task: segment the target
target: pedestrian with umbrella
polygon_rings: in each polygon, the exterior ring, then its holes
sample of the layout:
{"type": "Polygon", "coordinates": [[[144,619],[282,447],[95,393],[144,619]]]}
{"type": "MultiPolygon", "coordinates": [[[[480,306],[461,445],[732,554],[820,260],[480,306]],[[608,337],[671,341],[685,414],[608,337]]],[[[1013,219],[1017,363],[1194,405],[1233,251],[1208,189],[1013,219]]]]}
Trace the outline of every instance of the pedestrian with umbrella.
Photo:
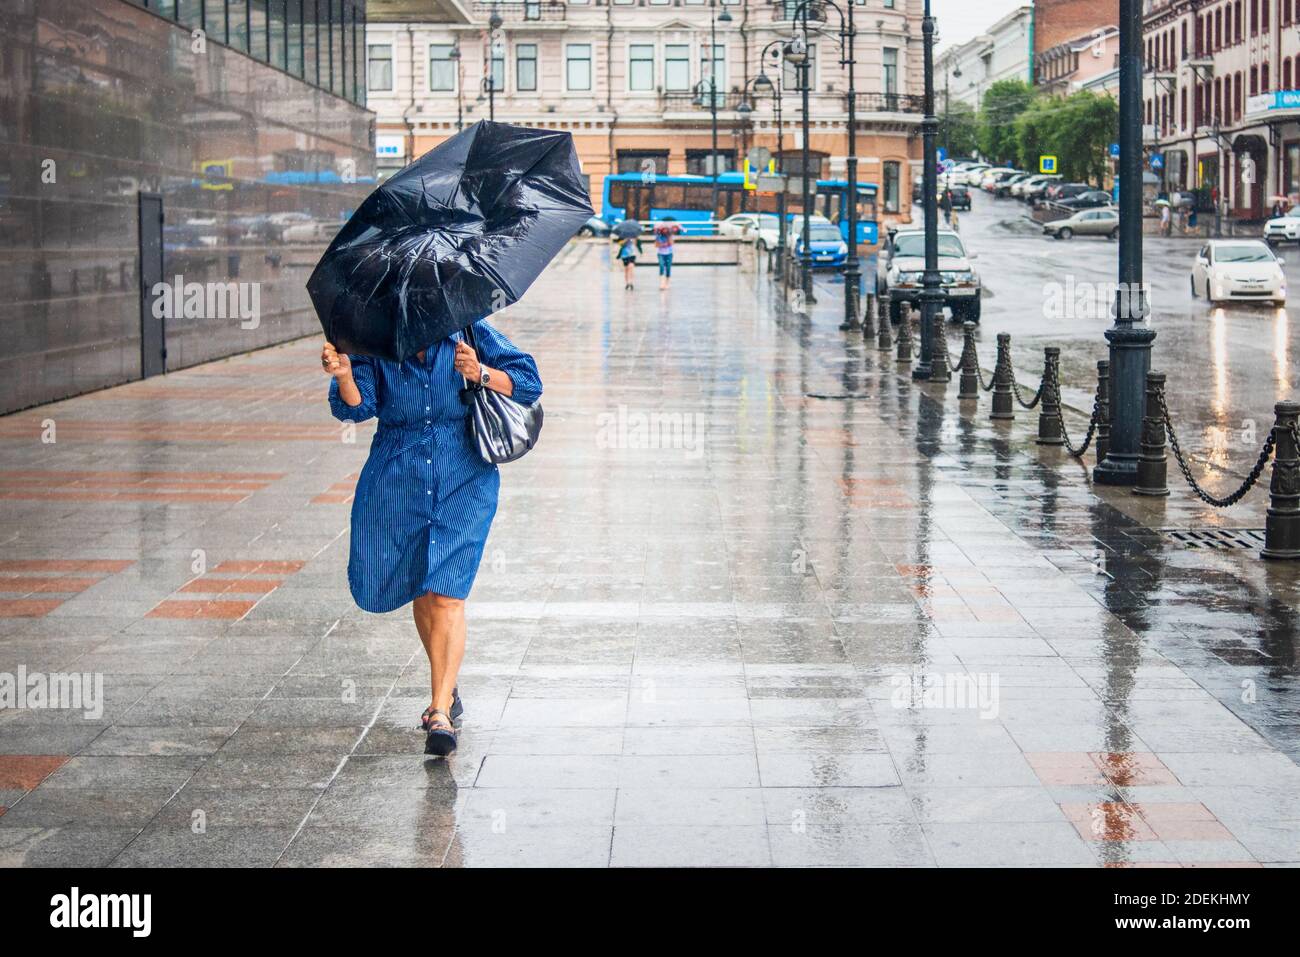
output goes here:
{"type": "Polygon", "coordinates": [[[367,198],[328,248],[307,284],[327,339],[321,353],[321,365],[332,378],[328,401],[335,418],[352,422],[379,421],[352,505],[348,580],[353,598],[365,612],[384,613],[411,604],[416,628],[430,664],[432,700],[420,719],[427,754],[448,755],[458,747],[456,721],[463,709],[456,684],[466,645],[465,606],[497,507],[500,479],[497,463],[516,459],[532,447],[540,430],[542,381],[535,361],[483,318],[518,299],[592,212],[570,134],[481,121],[446,141],[389,179],[367,198]]]}
{"type": "Polygon", "coordinates": [[[630,291],[634,289],[634,273],[637,255],[640,250],[640,242],[641,227],[638,221],[631,219],[624,219],[615,226],[612,232],[613,239],[618,245],[617,259],[623,264],[625,281],[625,290],[630,291]]]}

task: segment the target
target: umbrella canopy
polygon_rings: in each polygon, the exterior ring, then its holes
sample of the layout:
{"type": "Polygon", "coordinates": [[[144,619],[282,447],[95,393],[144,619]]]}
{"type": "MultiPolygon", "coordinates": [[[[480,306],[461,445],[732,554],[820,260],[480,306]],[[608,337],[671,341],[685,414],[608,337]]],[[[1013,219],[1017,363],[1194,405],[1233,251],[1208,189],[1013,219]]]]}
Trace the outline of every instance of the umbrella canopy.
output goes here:
{"type": "Polygon", "coordinates": [[[616,237],[621,239],[634,238],[640,235],[642,230],[640,223],[634,219],[624,219],[617,224],[613,229],[613,233],[616,237]]]}
{"type": "Polygon", "coordinates": [[[520,298],[553,257],[593,213],[570,134],[480,121],[437,146],[379,186],[363,203],[331,243],[306,284],[327,339],[340,350],[400,361],[520,298]]]}

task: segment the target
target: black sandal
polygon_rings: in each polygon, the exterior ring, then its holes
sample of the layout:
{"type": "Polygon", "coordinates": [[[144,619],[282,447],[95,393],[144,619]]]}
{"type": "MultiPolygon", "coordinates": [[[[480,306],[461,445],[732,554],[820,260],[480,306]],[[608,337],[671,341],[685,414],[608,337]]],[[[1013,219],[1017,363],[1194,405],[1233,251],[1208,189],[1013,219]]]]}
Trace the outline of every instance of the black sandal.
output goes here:
{"type": "Polygon", "coordinates": [[[427,755],[446,757],[456,750],[458,742],[457,733],[448,715],[439,709],[433,709],[430,713],[429,725],[424,752],[427,755]]]}
{"type": "MultiPolygon", "coordinates": [[[[453,723],[463,714],[463,706],[458,691],[458,687],[454,687],[452,704],[449,710],[449,715],[453,723]]],[[[430,716],[435,710],[432,705],[421,714],[419,729],[427,733],[429,729],[429,720],[430,716]]]]}

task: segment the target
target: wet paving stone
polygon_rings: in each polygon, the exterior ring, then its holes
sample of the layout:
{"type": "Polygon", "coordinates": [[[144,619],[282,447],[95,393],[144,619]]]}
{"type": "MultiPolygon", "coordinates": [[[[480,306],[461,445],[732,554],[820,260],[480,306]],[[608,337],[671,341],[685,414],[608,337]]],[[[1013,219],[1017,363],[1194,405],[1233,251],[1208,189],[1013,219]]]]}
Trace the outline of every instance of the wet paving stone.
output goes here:
{"type": "MultiPolygon", "coordinates": [[[[0,866],[1078,866],[1275,866],[1300,864],[1300,567],[1263,563],[1249,550],[1189,549],[1167,531],[1223,524],[1262,528],[1265,496],[1248,498],[1229,521],[1178,493],[1161,502],[1089,485],[1085,469],[1059,451],[1035,446],[1036,416],[994,426],[985,401],[967,405],[839,330],[839,289],[831,284],[809,315],[791,312],[750,272],[684,269],[670,292],[612,287],[603,245],[576,245],[498,325],[538,359],[546,386],[547,428],[536,451],[503,469],[500,507],[471,600],[460,749],[448,760],[425,758],[416,724],[428,697],[428,668],[406,610],[369,616],[349,600],[346,576],[350,506],[329,489],[356,481],[374,425],[362,424],[353,443],[335,433],[312,340],[150,380],[151,389],[202,391],[206,416],[271,423],[306,435],[185,436],[191,406],[134,399],[130,385],[13,416],[0,440],[0,482],[23,484],[33,470],[109,490],[126,483],[257,482],[237,503],[18,501],[0,517],[13,577],[70,580],[55,603],[0,620],[0,672],[59,670],[104,676],[103,711],[0,708],[0,866]],[[49,446],[29,427],[48,412],[71,424],[113,419],[140,426],[127,439],[74,429],[49,446]],[[620,417],[675,426],[655,447],[605,426],[620,417]],[[254,409],[228,393],[253,383],[267,395],[254,409]]],[[[1081,376],[1101,347],[1070,334],[1080,354],[1063,356],[1066,371],[1081,376]]],[[[994,297],[978,337],[982,357],[1002,321],[994,297]]],[[[1016,361],[1032,371],[1030,346],[1017,346],[1016,361]]]]}

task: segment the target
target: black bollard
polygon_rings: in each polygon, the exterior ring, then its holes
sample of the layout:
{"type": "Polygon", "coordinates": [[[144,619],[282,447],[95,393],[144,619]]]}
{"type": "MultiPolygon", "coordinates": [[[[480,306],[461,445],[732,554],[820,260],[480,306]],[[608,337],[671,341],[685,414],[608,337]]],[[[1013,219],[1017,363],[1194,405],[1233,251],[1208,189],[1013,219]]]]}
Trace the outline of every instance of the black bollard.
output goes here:
{"type": "Polygon", "coordinates": [[[927,381],[945,384],[951,381],[951,368],[947,346],[946,327],[946,321],[942,309],[935,310],[932,320],[932,354],[931,373],[927,381]]]}
{"type": "Polygon", "coordinates": [[[906,363],[910,365],[912,360],[912,311],[910,306],[905,303],[901,306],[896,361],[900,363],[906,363]]]}
{"type": "Polygon", "coordinates": [[[1095,453],[1097,462],[1104,461],[1109,448],[1110,428],[1110,412],[1109,389],[1110,383],[1109,360],[1097,360],[1098,381],[1096,395],[1096,409],[1097,419],[1095,435],[1095,453]]]}
{"type": "Polygon", "coordinates": [[[1153,497],[1167,496],[1170,492],[1167,485],[1166,430],[1161,401],[1165,386],[1166,377],[1164,373],[1149,371],[1146,376],[1145,412],[1142,421],[1136,486],[1132,489],[1134,494],[1153,497]]]}
{"type": "Polygon", "coordinates": [[[978,366],[978,357],[974,336],[977,325],[973,322],[963,322],[963,346],[958,400],[975,400],[979,399],[980,385],[978,366]]]}
{"type": "Polygon", "coordinates": [[[1064,444],[1061,401],[1059,386],[1059,369],[1060,349],[1056,347],[1044,347],[1044,369],[1038,421],[1038,433],[1037,444],[1057,446],[1064,444]]]}
{"type": "Polygon", "coordinates": [[[997,356],[995,364],[991,419],[1000,420],[1014,420],[1010,350],[1010,335],[1006,333],[997,333],[997,356]]]}
{"type": "Polygon", "coordinates": [[[891,310],[890,299],[887,294],[879,303],[878,318],[878,328],[877,349],[882,352],[890,352],[893,348],[891,333],[891,323],[889,319],[889,314],[891,310]]]}
{"type": "Polygon", "coordinates": [[[1265,545],[1260,556],[1267,559],[1300,559],[1300,451],[1297,447],[1295,431],[1300,414],[1300,402],[1284,401],[1276,403],[1274,428],[1275,447],[1270,486],[1270,504],[1266,514],[1265,545]]]}
{"type": "Polygon", "coordinates": [[[867,295],[862,324],[862,329],[864,340],[869,340],[877,335],[875,325],[878,314],[878,296],[874,293],[867,295]]]}

